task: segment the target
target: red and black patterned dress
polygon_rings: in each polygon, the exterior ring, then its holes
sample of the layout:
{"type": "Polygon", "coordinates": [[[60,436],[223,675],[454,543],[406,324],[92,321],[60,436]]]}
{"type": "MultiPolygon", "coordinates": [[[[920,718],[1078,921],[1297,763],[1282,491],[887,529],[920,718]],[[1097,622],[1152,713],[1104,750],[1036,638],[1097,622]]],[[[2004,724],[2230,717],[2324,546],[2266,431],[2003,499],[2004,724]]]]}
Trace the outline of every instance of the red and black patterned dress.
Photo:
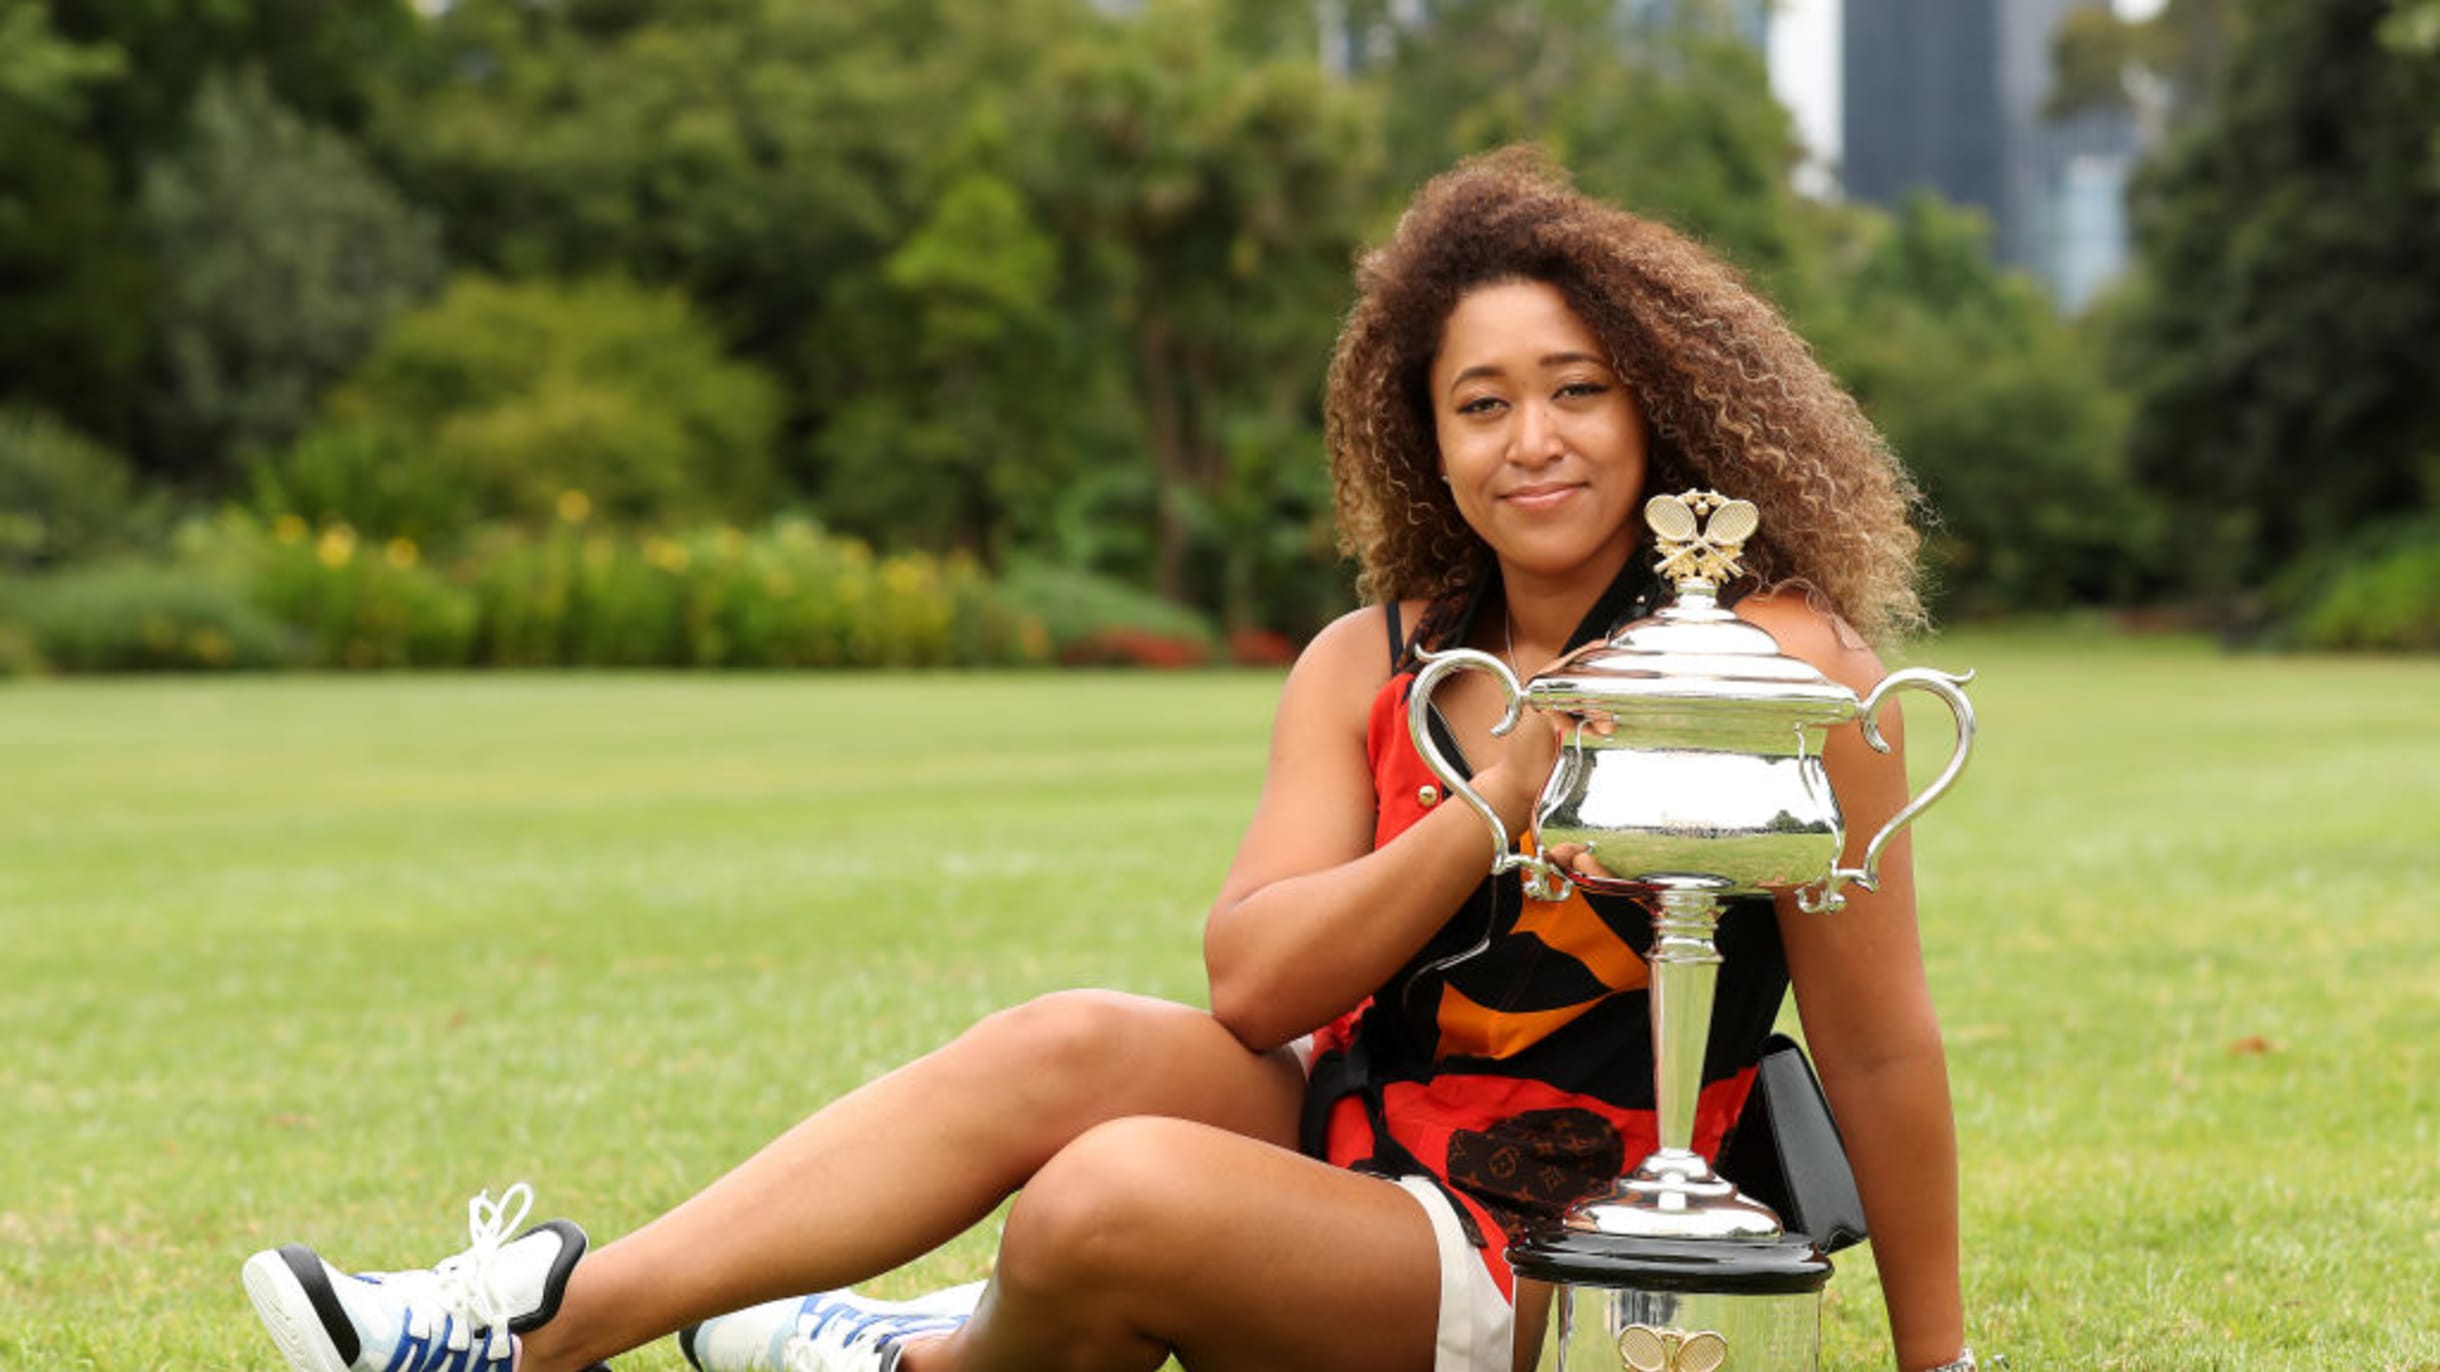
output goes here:
{"type": "MultiPolygon", "coordinates": [[[[1395,1175],[1428,1174],[1449,1195],[1501,1291],[1515,1295],[1504,1249],[1519,1228],[1603,1187],[1641,1161],[1657,1143],[1645,954],[1652,938],[1648,911],[1630,900],[1578,892],[1559,902],[1530,901],[1514,873],[1481,883],[1424,948],[1361,1005],[1317,1033],[1304,1129],[1306,1151],[1338,1165],[1395,1175]]],[[[1789,980],[1773,907],[1767,897],[1731,901],[1717,935],[1723,956],[1692,1146],[1712,1158],[1739,1114],[1789,980]]],[[[1407,703],[1419,649],[1462,644],[1476,609],[1497,590],[1496,584],[1431,607],[1410,641],[1402,634],[1396,605],[1387,606],[1394,674],[1372,701],[1367,738],[1377,806],[1375,846],[1385,845],[1428,812],[1440,788],[1408,736],[1407,703]]],[[[1655,607],[1661,591],[1654,577],[1631,567],[1611,586],[1570,639],[1570,650],[1655,607]]],[[[1472,771],[1435,714],[1436,742],[1462,773],[1472,771]]]]}

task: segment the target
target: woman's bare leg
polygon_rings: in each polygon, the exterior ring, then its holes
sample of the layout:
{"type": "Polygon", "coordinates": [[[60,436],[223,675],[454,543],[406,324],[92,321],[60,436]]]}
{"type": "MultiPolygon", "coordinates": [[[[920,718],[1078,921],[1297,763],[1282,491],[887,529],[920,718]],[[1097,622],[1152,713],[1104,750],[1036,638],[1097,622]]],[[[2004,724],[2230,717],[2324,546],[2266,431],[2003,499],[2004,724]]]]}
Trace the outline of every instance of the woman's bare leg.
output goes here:
{"type": "Polygon", "coordinates": [[[1371,1372],[1427,1372],[1433,1362],[1440,1282],[1435,1236],[1423,1209],[1403,1188],[1218,1129],[1172,1119],[1139,1118],[1099,1126],[1057,1155],[1021,1194],[1004,1233],[997,1271],[975,1318],[955,1334],[907,1344],[901,1372],[1151,1372],[1172,1352],[1193,1372],[1371,1372]]]}
{"type": "Polygon", "coordinates": [[[1288,1054],[1253,1055],[1203,1010],[1118,993],[1069,991],[988,1018],[952,1043],[827,1105],[699,1194],[637,1231],[588,1255],[573,1271],[557,1316],[524,1338],[523,1372],[567,1372],[704,1319],[770,1299],[851,1284],[911,1261],[980,1220],[1070,1143],[1097,1125],[1128,1115],[1173,1116],[1282,1146],[1293,1146],[1303,1075],[1288,1054]]]}

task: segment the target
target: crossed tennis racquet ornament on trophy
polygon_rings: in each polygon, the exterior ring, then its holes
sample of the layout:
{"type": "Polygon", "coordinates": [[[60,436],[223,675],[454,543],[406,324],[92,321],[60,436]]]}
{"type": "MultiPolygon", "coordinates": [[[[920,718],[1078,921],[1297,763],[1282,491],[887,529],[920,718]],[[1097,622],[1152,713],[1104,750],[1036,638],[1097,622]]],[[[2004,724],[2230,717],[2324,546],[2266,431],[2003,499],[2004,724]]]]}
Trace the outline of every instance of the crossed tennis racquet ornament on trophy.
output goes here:
{"type": "Polygon", "coordinates": [[[1960,677],[1917,667],[1892,673],[1860,699],[1717,602],[1761,520],[1752,503],[1699,491],[1653,497],[1644,508],[1662,575],[1676,587],[1672,602],[1522,681],[1497,657],[1468,648],[1427,655],[1409,700],[1409,729],[1426,764],[1492,828],[1496,873],[1520,871],[1530,896],[1555,901],[1574,887],[1636,899],[1654,918],[1649,981],[1658,1148],[1633,1171],[1510,1248],[1514,1270],[1557,1287],[1557,1315],[1541,1366],[1643,1372],[1810,1372],[1818,1366],[1820,1297],[1832,1266],[1810,1236],[1788,1232],[1774,1212],[1716,1173],[1691,1143],[1720,960],[1714,936],[1727,898],[1792,891],[1801,909],[1825,915],[1844,906],[1843,886],[1875,890],[1882,849],[1955,782],[1972,747],[1975,720],[1960,677]],[[1449,766],[1428,729],[1430,694],[1443,678],[1462,669],[1493,673],[1509,699],[1495,735],[1510,731],[1528,707],[1577,721],[1538,800],[1526,851],[1515,852],[1495,811],[1449,766]],[[1871,747],[1889,751],[1876,721],[1880,705],[1905,689],[1932,693],[1953,712],[1957,738],[1945,768],[1870,839],[1856,867],[1840,866],[1847,835],[1821,753],[1829,729],[1854,721],[1871,747]]]}

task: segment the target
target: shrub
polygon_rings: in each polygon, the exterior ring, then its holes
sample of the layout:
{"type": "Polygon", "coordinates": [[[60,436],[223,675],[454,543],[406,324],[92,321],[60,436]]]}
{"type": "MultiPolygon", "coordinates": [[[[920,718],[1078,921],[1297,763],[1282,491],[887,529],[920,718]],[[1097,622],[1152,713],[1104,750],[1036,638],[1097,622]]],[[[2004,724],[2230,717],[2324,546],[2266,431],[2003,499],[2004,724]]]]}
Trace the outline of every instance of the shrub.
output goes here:
{"type": "Polygon", "coordinates": [[[474,598],[425,565],[419,548],[411,539],[364,540],[347,524],[331,524],[314,531],[294,519],[279,522],[247,585],[254,604],[296,630],[312,665],[360,669],[455,666],[466,662],[476,623],[474,598]]]}
{"type": "Polygon", "coordinates": [[[259,73],[208,76],[187,115],[183,143],[144,166],[134,199],[137,219],[150,246],[155,292],[149,312],[159,373],[142,406],[153,430],[174,442],[189,473],[220,478],[237,452],[286,445],[311,423],[324,391],[363,361],[394,317],[438,288],[444,271],[438,223],[385,184],[348,139],[285,108],[259,73]]]}
{"type": "Polygon", "coordinates": [[[125,561],[91,564],[14,585],[5,598],[9,617],[24,625],[42,659],[62,671],[117,671],[258,668],[278,666],[292,660],[290,633],[231,585],[177,566],[125,561]]]}
{"type": "Polygon", "coordinates": [[[113,551],[141,538],[157,520],[158,503],[137,493],[128,465],[118,454],[42,412],[0,408],[0,567],[41,568],[113,551]]]}
{"type": "Polygon", "coordinates": [[[772,454],[782,408],[776,386],[756,368],[724,357],[719,342],[681,295],[611,280],[568,286],[459,279],[437,304],[402,318],[365,365],[334,393],[329,410],[336,424],[365,424],[401,436],[418,462],[435,462],[482,515],[536,524],[547,519],[564,491],[583,490],[599,513],[616,520],[642,522],[743,512],[765,500],[773,484],[772,454]]]}
{"type": "Polygon", "coordinates": [[[543,535],[497,529],[474,548],[467,563],[480,623],[477,660],[498,665],[690,666],[739,668],[906,667],[1027,663],[1047,660],[1051,644],[1039,624],[1007,604],[971,560],[914,554],[878,559],[859,541],[834,537],[801,520],[782,520],[754,535],[729,527],[704,528],[680,537],[589,534],[577,520],[564,519],[543,535]]]}
{"type": "Polygon", "coordinates": [[[1125,666],[1173,669],[1203,666],[1212,659],[1208,645],[1188,637],[1126,626],[1118,626],[1094,631],[1069,641],[1060,651],[1060,662],[1074,666],[1125,666]]]}
{"type": "Polygon", "coordinates": [[[41,673],[48,667],[35,644],[32,635],[22,626],[0,617],[0,679],[41,673]]]}
{"type": "Polygon", "coordinates": [[[429,548],[450,540],[474,517],[476,501],[468,485],[398,432],[376,425],[339,423],[320,426],[280,454],[252,459],[247,468],[253,510],[268,520],[288,516],[315,525],[343,523],[374,539],[405,537],[429,548]]]}
{"type": "Polygon", "coordinates": [[[2440,524],[2428,523],[2394,529],[2387,535],[2364,540],[2368,546],[2352,557],[2322,564],[2310,578],[2315,590],[2293,621],[2293,637],[2300,647],[2331,650],[2440,651],[2440,524]]]}
{"type": "Polygon", "coordinates": [[[1037,617],[1047,632],[1051,646],[1060,661],[1171,666],[1207,662],[1219,656],[1221,641],[1209,621],[1193,610],[1113,578],[1039,562],[1020,562],[1011,567],[1001,583],[1002,596],[1019,612],[1037,617]]]}

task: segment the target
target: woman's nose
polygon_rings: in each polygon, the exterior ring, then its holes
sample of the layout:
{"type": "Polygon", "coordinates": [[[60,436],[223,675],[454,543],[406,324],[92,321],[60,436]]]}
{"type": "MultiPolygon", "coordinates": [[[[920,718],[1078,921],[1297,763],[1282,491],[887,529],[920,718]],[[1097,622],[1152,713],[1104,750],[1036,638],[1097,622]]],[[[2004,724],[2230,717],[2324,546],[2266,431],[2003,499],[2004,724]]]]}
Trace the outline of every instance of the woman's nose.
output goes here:
{"type": "Polygon", "coordinates": [[[1545,403],[1528,401],[1517,406],[1511,457],[1514,461],[1531,465],[1541,465],[1557,458],[1564,449],[1556,417],[1545,403]]]}

